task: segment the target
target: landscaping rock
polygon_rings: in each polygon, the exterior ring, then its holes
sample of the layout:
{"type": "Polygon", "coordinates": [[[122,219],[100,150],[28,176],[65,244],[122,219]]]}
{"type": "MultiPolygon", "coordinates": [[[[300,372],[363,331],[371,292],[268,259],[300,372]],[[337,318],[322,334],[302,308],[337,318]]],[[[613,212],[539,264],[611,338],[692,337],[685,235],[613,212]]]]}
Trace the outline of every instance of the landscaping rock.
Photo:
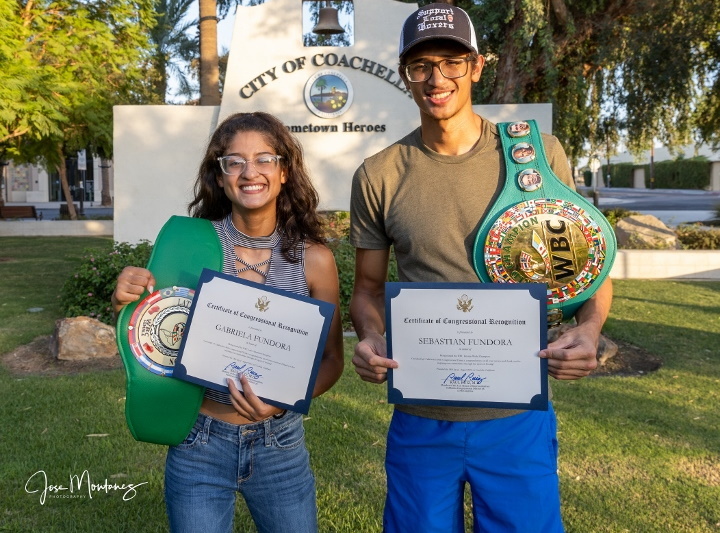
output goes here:
{"type": "Polygon", "coordinates": [[[114,328],[90,317],[76,317],[57,320],[55,330],[50,343],[51,352],[56,359],[67,361],[82,361],[103,358],[112,358],[118,355],[114,328]]]}
{"type": "Polygon", "coordinates": [[[615,232],[619,248],[634,249],[680,249],[681,245],[674,230],[670,229],[661,221],[657,217],[650,215],[632,215],[618,220],[615,228],[615,232]]]}

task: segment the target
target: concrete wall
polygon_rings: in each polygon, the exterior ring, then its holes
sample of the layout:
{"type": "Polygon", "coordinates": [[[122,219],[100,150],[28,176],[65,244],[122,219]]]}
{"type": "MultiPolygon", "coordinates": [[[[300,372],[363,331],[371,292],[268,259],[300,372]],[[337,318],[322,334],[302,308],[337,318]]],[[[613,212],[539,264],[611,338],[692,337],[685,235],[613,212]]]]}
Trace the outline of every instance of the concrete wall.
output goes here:
{"type": "Polygon", "coordinates": [[[609,276],[615,279],[687,279],[720,281],[720,251],[714,250],[618,250],[616,258],[609,276]]]}
{"type": "Polygon", "coordinates": [[[115,240],[121,242],[137,242],[143,239],[154,241],[164,222],[172,215],[187,215],[187,206],[193,197],[192,190],[197,170],[219,111],[219,107],[179,106],[116,106],[114,110],[114,148],[115,186],[114,216],[115,240]]]}
{"type": "Polygon", "coordinates": [[[637,167],[633,169],[633,188],[640,189],[646,189],[645,180],[645,172],[643,167],[637,167]]]}

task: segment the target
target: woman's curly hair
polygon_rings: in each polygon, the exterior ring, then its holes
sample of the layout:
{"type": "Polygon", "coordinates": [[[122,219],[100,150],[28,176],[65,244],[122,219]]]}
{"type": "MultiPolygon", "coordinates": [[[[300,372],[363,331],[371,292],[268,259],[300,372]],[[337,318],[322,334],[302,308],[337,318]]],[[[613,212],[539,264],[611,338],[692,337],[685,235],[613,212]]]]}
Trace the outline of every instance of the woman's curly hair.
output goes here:
{"type": "Polygon", "coordinates": [[[256,132],[261,134],[277,155],[281,156],[279,163],[286,173],[287,181],[282,186],[277,199],[277,227],[284,235],[281,250],[287,261],[296,262],[300,259],[293,253],[302,240],[324,244],[324,225],[317,211],[319,199],[318,194],[311,181],[304,160],[302,146],[282,122],[270,114],[262,112],[233,114],[224,120],[213,133],[200,167],[194,188],[195,198],[187,207],[192,217],[219,220],[231,213],[232,204],[218,183],[218,177],[222,172],[217,158],[225,155],[228,148],[238,132],[256,132]]]}

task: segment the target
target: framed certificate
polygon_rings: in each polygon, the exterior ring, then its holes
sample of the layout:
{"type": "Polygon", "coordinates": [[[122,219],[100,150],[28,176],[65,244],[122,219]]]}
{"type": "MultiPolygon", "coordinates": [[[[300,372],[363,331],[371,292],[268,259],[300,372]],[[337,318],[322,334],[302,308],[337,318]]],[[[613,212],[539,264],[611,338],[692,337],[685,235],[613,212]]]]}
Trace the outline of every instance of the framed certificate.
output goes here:
{"type": "Polygon", "coordinates": [[[220,391],[228,392],[227,379],[232,379],[241,391],[240,375],[245,375],[253,390],[263,401],[281,408],[303,413],[308,413],[313,390],[335,306],[332,304],[210,270],[203,269],[194,297],[174,370],[173,377],[192,382],[220,391]]]}
{"type": "Polygon", "coordinates": [[[387,283],[385,300],[388,355],[399,363],[398,368],[388,370],[388,402],[393,403],[483,407],[534,410],[548,410],[547,360],[539,357],[538,352],[547,346],[546,285],[537,283],[513,284],[475,283],[387,283]]]}

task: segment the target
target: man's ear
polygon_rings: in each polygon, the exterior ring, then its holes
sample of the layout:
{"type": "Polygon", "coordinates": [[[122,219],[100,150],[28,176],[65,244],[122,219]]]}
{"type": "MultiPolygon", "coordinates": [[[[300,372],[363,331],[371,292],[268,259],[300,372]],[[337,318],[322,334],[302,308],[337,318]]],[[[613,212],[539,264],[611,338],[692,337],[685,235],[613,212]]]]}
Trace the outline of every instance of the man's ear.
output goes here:
{"type": "Polygon", "coordinates": [[[405,87],[409,92],[410,88],[410,83],[406,77],[404,71],[400,65],[398,65],[398,72],[402,81],[403,81],[405,87]]]}
{"type": "Polygon", "coordinates": [[[473,66],[472,73],[472,81],[477,82],[480,80],[483,68],[485,64],[485,57],[479,54],[473,66]]]}

